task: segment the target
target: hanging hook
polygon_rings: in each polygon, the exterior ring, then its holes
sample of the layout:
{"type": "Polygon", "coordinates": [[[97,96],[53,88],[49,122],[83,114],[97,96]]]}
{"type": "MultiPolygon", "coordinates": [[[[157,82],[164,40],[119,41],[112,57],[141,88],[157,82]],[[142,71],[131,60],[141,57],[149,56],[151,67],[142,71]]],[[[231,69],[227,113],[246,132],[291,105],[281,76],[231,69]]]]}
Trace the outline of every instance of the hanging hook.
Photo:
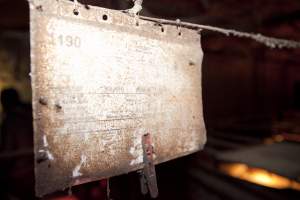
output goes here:
{"type": "Polygon", "coordinates": [[[156,26],[160,27],[161,32],[165,32],[165,29],[162,23],[154,23],[154,26],[156,26]]]}
{"type": "Polygon", "coordinates": [[[136,26],[139,26],[139,21],[140,17],[139,19],[139,14],[138,12],[135,16],[134,14],[135,22],[136,26]]]}
{"type": "Polygon", "coordinates": [[[181,36],[182,35],[181,30],[181,20],[180,19],[176,19],[177,26],[178,32],[179,30],[178,35],[181,36]]]}
{"type": "Polygon", "coordinates": [[[154,159],[154,148],[152,143],[152,139],[150,133],[146,133],[142,138],[143,158],[144,168],[141,170],[140,175],[141,191],[144,195],[148,193],[149,191],[151,198],[156,198],[158,195],[157,181],[155,168],[154,159]]]}
{"type": "Polygon", "coordinates": [[[134,6],[126,11],[128,12],[128,13],[135,16],[139,14],[141,11],[143,7],[142,6],[143,0],[131,0],[134,2],[134,6]]]}
{"type": "Polygon", "coordinates": [[[143,7],[142,6],[143,0],[131,0],[134,2],[134,6],[132,8],[122,11],[123,12],[129,14],[129,15],[134,17],[134,21],[136,26],[139,26],[139,14],[141,11],[143,7]]]}

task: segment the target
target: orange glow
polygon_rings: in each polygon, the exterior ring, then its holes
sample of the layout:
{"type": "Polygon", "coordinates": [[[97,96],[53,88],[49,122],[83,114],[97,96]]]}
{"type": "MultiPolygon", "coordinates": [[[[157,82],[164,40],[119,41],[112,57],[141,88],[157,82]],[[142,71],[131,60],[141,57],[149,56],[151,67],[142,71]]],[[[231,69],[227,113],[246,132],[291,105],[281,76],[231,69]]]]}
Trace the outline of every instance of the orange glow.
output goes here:
{"type": "Polygon", "coordinates": [[[285,139],[283,135],[277,134],[279,135],[274,135],[270,138],[266,138],[264,141],[265,144],[270,144],[283,142],[285,139]]]}
{"type": "Polygon", "coordinates": [[[282,133],[283,134],[272,135],[274,136],[265,139],[264,142],[266,144],[281,143],[279,142],[287,141],[300,142],[300,134],[296,134],[282,133]]]}
{"type": "Polygon", "coordinates": [[[221,164],[220,166],[220,170],[233,177],[241,179],[249,182],[268,187],[278,189],[289,189],[300,190],[300,183],[297,182],[289,179],[267,171],[262,169],[248,167],[247,165],[239,163],[233,163],[231,164],[221,164]]]}
{"type": "Polygon", "coordinates": [[[284,141],[284,137],[281,135],[276,135],[275,134],[274,139],[276,142],[280,142],[284,141]]]}

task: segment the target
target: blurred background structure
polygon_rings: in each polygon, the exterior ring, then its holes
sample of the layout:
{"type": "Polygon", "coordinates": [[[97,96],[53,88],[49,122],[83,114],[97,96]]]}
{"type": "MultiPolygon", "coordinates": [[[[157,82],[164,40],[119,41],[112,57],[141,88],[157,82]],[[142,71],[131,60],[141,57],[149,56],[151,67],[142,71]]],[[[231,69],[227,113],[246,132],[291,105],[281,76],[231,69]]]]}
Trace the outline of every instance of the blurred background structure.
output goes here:
{"type": "MultiPolygon", "coordinates": [[[[204,151],[157,166],[158,180],[160,195],[158,199],[184,199],[227,200],[300,199],[300,49],[292,50],[272,50],[255,42],[245,39],[226,37],[217,33],[203,32],[202,43],[204,52],[203,75],[203,96],[205,120],[208,132],[208,142],[204,151]]],[[[31,165],[32,157],[31,144],[25,141],[32,139],[30,131],[30,110],[26,104],[30,104],[31,98],[30,75],[29,12],[27,0],[0,0],[0,90],[15,88],[20,95],[20,103],[14,111],[9,114],[1,107],[1,117],[0,190],[0,199],[33,199],[33,170],[31,165]],[[7,135],[14,142],[6,148],[7,135]]],[[[300,41],[300,0],[255,0],[244,2],[236,0],[144,0],[142,15],[192,22],[252,32],[259,32],[266,35],[296,40],[300,41]]],[[[138,176],[134,173],[110,179],[112,199],[149,199],[140,195],[138,176]]],[[[65,196],[66,192],[55,194],[44,199],[105,199],[106,181],[101,181],[74,187],[72,196],[65,196]]],[[[80,0],[80,3],[122,10],[132,7],[132,2],[125,0],[80,0]]]]}

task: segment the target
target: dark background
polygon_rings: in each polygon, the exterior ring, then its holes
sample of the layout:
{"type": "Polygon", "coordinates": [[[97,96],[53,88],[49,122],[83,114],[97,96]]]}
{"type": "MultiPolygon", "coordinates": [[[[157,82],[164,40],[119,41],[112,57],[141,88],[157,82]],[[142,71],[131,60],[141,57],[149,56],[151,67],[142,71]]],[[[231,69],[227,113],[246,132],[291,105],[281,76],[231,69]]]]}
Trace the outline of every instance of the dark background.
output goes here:
{"type": "MultiPolygon", "coordinates": [[[[289,134],[294,137],[283,137],[279,142],[295,143],[299,145],[300,123],[300,49],[294,50],[272,50],[251,40],[223,36],[219,34],[203,31],[202,43],[204,52],[203,75],[203,96],[205,121],[208,132],[208,141],[204,151],[157,166],[158,180],[160,194],[159,199],[203,199],[207,200],[230,199],[300,199],[300,193],[290,189],[281,190],[264,187],[236,179],[222,173],[218,170],[218,166],[221,162],[217,156],[225,152],[238,151],[258,145],[275,142],[276,135],[289,134]]],[[[267,35],[300,41],[300,0],[254,0],[250,1],[228,0],[144,0],[144,7],[142,15],[172,19],[179,18],[183,21],[217,26],[252,32],[259,32],[267,35]]],[[[28,106],[31,100],[30,80],[28,75],[30,71],[29,22],[29,13],[27,0],[0,0],[0,90],[13,87],[18,91],[23,102],[24,112],[28,112],[28,106]]],[[[1,178],[1,193],[4,199],[33,199],[33,173],[32,166],[23,164],[24,167],[13,169],[14,178],[1,178]]],[[[148,199],[140,195],[138,176],[134,173],[110,179],[112,199],[148,199]]],[[[64,196],[63,199],[104,199],[106,182],[102,181],[79,186],[73,188],[73,196],[64,196]]],[[[125,9],[130,7],[131,3],[125,0],[82,0],[81,3],[116,9],[125,9]]],[[[32,160],[32,153],[25,151],[19,155],[0,153],[0,165],[5,166],[9,163],[16,163],[26,157],[32,160]]],[[[13,119],[12,124],[21,124],[16,132],[21,132],[31,127],[30,120],[21,118],[17,120],[13,119]]],[[[27,140],[23,137],[31,138],[33,135],[22,136],[16,134],[16,140],[27,140]]],[[[299,163],[296,152],[287,152],[295,157],[294,161],[299,163]]],[[[5,167],[2,166],[0,176],[5,177],[5,167]]],[[[281,163],[286,159],[276,158],[276,162],[281,163]]],[[[53,196],[63,196],[68,192],[62,192],[53,196]]],[[[4,120],[6,116],[2,109],[1,119],[4,120]]],[[[299,175],[294,179],[299,181],[300,169],[299,164],[299,175]]],[[[20,147],[10,149],[12,153],[20,147]]],[[[57,197],[45,197],[52,200],[57,197]]]]}

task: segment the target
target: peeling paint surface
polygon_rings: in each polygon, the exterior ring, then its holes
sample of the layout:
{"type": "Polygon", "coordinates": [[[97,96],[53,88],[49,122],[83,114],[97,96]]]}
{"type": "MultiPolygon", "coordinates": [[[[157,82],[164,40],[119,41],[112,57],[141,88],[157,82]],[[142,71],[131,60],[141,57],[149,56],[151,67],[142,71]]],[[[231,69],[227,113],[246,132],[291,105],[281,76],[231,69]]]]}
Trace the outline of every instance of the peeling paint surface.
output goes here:
{"type": "Polygon", "coordinates": [[[43,137],[43,145],[45,148],[48,147],[47,136],[45,134],[43,137]]]}
{"type": "Polygon", "coordinates": [[[31,75],[33,95],[33,107],[35,139],[35,150],[36,160],[41,153],[46,153],[49,160],[35,163],[36,187],[37,197],[77,184],[109,177],[140,169],[143,165],[142,135],[150,132],[154,148],[154,160],[156,164],[189,154],[202,149],[206,141],[206,133],[203,119],[201,81],[201,68],[203,55],[200,42],[200,36],[197,31],[181,28],[178,35],[178,27],[166,24],[162,32],[161,26],[148,21],[139,20],[139,26],[136,26],[135,19],[121,12],[91,6],[89,10],[79,4],[79,14],[74,16],[73,5],[70,1],[34,0],[30,3],[31,59],[31,75]]]}
{"type": "Polygon", "coordinates": [[[48,151],[50,150],[39,150],[39,153],[45,153],[46,155],[46,159],[50,160],[54,160],[54,159],[53,155],[48,151]]]}
{"type": "Polygon", "coordinates": [[[81,167],[86,163],[87,158],[84,154],[83,156],[82,154],[80,162],[74,169],[72,173],[72,177],[75,178],[80,177],[78,176],[82,176],[82,173],[80,171],[81,167]]]}
{"type": "Polygon", "coordinates": [[[137,130],[136,131],[133,136],[133,144],[130,148],[129,152],[132,156],[134,158],[130,161],[130,165],[133,166],[138,165],[136,164],[141,164],[143,161],[143,155],[142,140],[142,136],[148,131],[142,128],[137,130]]]}

